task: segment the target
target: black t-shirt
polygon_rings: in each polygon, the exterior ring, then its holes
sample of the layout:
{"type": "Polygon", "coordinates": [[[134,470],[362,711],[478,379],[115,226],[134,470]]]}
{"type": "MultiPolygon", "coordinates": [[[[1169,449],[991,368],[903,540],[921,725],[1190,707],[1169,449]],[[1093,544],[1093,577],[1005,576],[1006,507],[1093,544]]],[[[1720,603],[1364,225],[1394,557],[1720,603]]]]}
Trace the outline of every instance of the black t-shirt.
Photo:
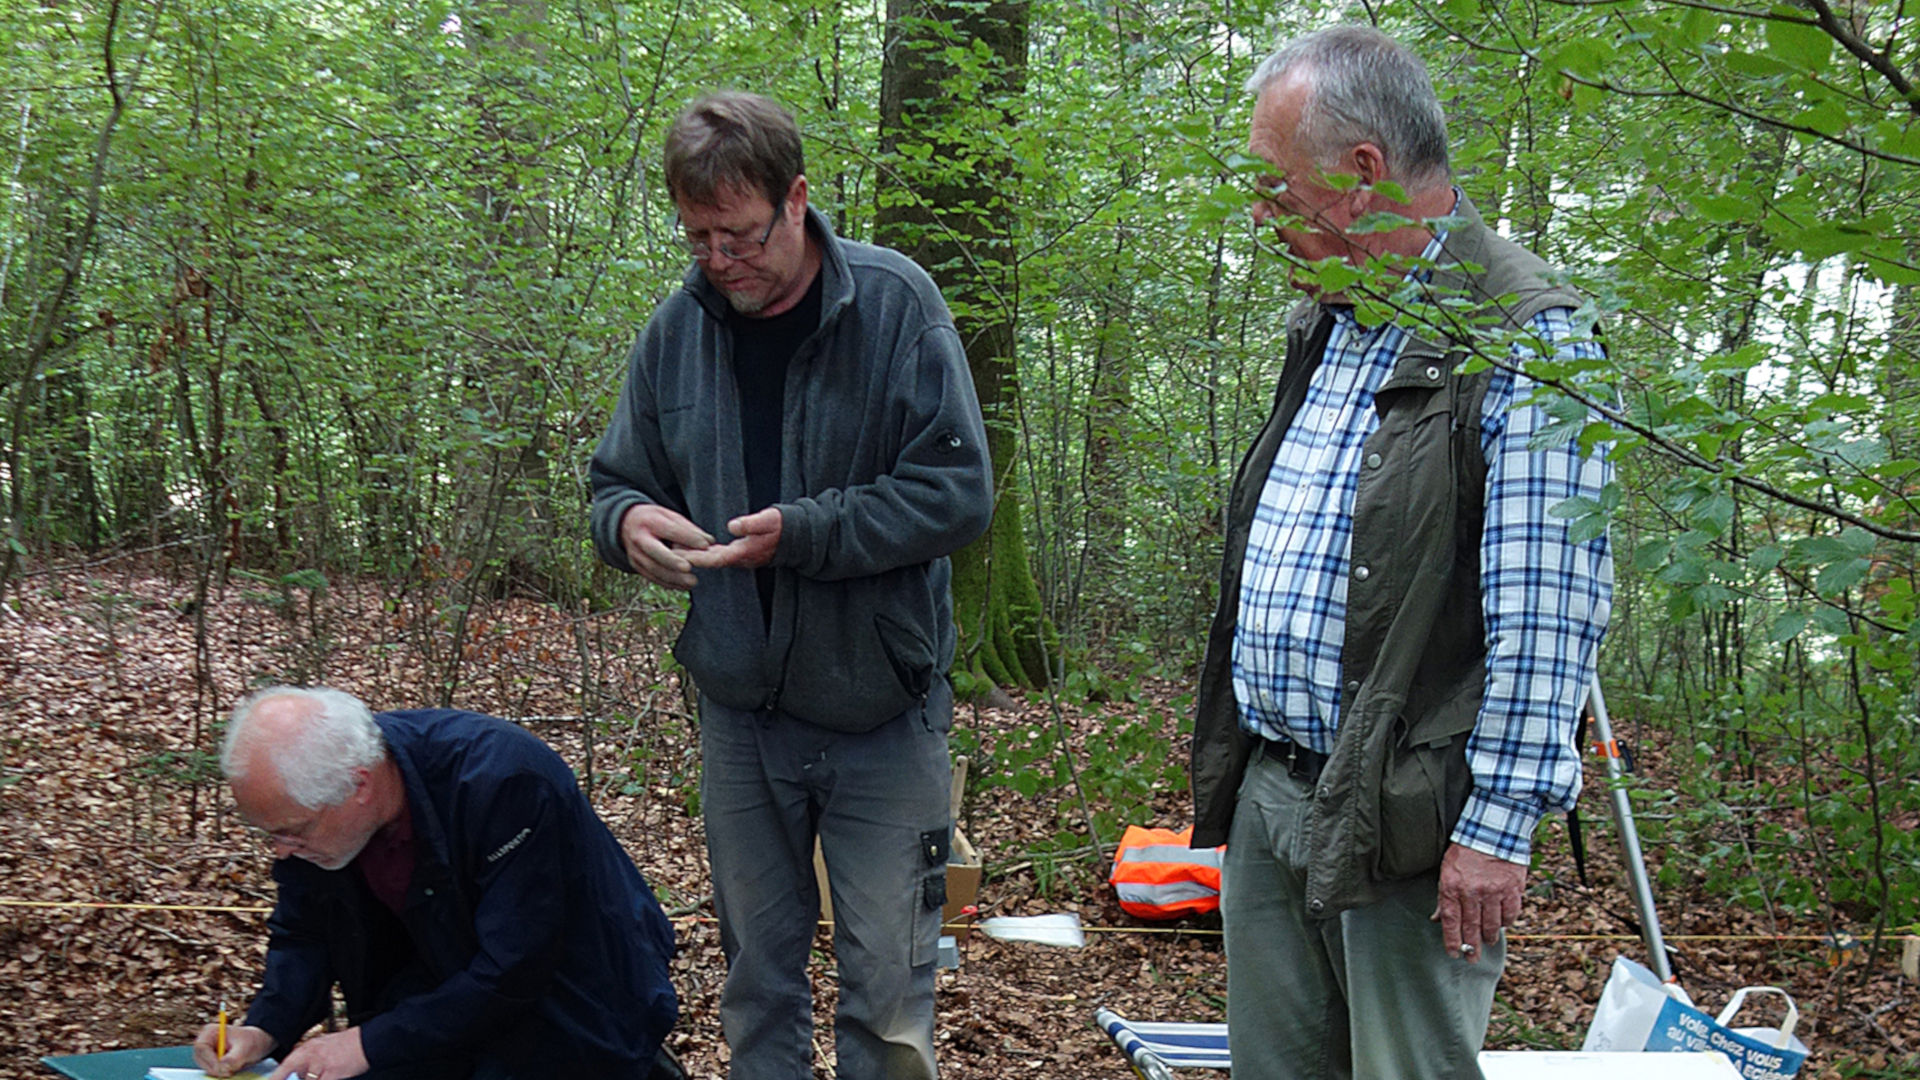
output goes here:
{"type": "MultiPolygon", "coordinates": [[[[756,512],[778,502],[781,476],[785,377],[789,364],[803,342],[819,327],[822,298],[822,274],[817,273],[803,298],[791,309],[765,319],[731,312],[728,320],[734,343],[733,366],[739,397],[744,470],[749,497],[748,512],[756,512]]],[[[773,573],[768,566],[755,571],[764,616],[771,620],[773,573]]]]}

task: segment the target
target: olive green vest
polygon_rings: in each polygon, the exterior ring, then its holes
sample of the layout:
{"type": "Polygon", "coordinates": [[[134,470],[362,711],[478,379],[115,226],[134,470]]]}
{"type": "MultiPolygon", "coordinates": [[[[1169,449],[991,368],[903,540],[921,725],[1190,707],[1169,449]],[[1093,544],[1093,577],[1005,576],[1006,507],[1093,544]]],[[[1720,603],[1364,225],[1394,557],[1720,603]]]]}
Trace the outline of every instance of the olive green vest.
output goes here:
{"type": "MultiPolygon", "coordinates": [[[[1472,785],[1464,744],[1478,717],[1486,675],[1479,564],[1487,466],[1480,445],[1481,410],[1491,373],[1455,374],[1473,323],[1517,331],[1548,308],[1580,306],[1578,293],[1549,284],[1546,263],[1489,230],[1464,196],[1427,291],[1462,328],[1440,343],[1412,334],[1374,401],[1380,425],[1365,443],[1355,502],[1338,733],[1317,788],[1310,823],[1309,911],[1328,916],[1372,901],[1378,884],[1427,873],[1438,866],[1472,785]]],[[[1199,685],[1192,763],[1196,848],[1226,842],[1238,787],[1255,740],[1241,730],[1232,683],[1231,659],[1248,531],[1269,471],[1327,341],[1333,315],[1312,302],[1303,302],[1288,315],[1286,356],[1272,411],[1239,467],[1230,496],[1220,592],[1199,685]]]]}

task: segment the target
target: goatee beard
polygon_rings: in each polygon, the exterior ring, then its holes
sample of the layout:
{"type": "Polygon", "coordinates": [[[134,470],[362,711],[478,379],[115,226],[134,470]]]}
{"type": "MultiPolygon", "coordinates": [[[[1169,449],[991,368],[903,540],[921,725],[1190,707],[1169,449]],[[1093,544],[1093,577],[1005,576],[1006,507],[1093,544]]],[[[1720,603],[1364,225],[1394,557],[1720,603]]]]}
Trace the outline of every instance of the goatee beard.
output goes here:
{"type": "Polygon", "coordinates": [[[743,315],[752,316],[757,314],[767,306],[768,300],[764,298],[743,295],[738,293],[722,290],[726,299],[735,312],[743,315]]]}

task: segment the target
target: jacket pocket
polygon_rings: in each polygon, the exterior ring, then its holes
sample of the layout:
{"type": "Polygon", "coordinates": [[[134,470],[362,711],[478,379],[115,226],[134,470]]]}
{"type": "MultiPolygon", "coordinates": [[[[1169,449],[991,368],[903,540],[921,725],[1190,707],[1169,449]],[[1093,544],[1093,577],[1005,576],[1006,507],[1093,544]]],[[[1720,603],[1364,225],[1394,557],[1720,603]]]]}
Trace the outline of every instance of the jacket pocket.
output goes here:
{"type": "Polygon", "coordinates": [[[1474,785],[1465,747],[1478,715],[1478,694],[1457,696],[1417,723],[1409,723],[1404,713],[1395,720],[1394,736],[1384,767],[1380,792],[1380,846],[1375,871],[1375,880],[1390,881],[1413,877],[1437,868],[1443,858],[1456,822],[1474,785]]]}
{"type": "MultiPolygon", "coordinates": [[[[767,706],[774,686],[761,674],[765,647],[758,600],[750,575],[740,574],[737,579],[699,586],[671,654],[692,676],[701,694],[728,708],[751,712],[767,706]]],[[[734,575],[736,571],[723,571],[721,575],[734,575]]]]}
{"type": "MultiPolygon", "coordinates": [[[[941,673],[937,631],[952,616],[937,602],[924,565],[899,568],[873,577],[826,582],[797,577],[790,637],[776,636],[774,648],[781,653],[779,710],[831,730],[862,732],[881,726],[921,700],[941,673]]],[[[776,602],[776,624],[782,615],[776,602]]]]}
{"type": "Polygon", "coordinates": [[[873,616],[874,630],[882,652],[895,677],[904,691],[915,698],[924,696],[932,684],[935,664],[933,644],[916,628],[881,612],[873,616]]]}

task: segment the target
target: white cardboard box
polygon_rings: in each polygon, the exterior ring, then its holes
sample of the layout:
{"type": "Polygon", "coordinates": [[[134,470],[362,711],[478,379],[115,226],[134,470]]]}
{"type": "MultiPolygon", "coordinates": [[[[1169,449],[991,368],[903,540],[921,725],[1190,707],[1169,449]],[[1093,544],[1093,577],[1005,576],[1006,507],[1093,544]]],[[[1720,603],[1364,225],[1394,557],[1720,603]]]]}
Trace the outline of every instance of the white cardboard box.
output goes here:
{"type": "Polygon", "coordinates": [[[1688,1053],[1624,1053],[1484,1051],[1478,1057],[1485,1080],[1739,1080],[1739,1074],[1728,1057],[1716,1052],[1688,1053]]]}

